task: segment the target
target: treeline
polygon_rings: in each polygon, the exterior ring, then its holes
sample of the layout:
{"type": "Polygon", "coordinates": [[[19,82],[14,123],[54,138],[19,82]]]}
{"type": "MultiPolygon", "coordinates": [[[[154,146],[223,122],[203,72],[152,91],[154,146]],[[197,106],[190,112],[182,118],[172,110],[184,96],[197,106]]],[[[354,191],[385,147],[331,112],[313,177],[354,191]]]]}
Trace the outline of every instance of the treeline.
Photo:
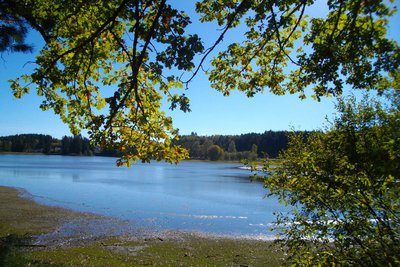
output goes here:
{"type": "Polygon", "coordinates": [[[81,136],[81,135],[71,137],[65,136],[61,139],[61,154],[64,155],[85,155],[87,156],[94,155],[94,151],[95,149],[91,146],[90,141],[89,139],[81,136]]]}
{"type": "MultiPolygon", "coordinates": [[[[189,135],[181,136],[180,140],[177,143],[188,150],[191,159],[229,160],[245,160],[243,159],[253,160],[267,156],[270,158],[276,158],[282,150],[287,148],[289,131],[266,131],[263,133],[251,133],[239,135],[224,135],[200,136],[195,133],[189,135]]],[[[305,137],[308,135],[308,132],[303,132],[305,137]]]]}
{"type": "Polygon", "coordinates": [[[69,137],[65,136],[60,140],[53,137],[49,135],[35,134],[19,134],[21,135],[16,135],[0,137],[0,152],[10,152],[33,153],[55,154],[68,155],[93,155],[94,151],[93,146],[92,148],[88,139],[79,135],[73,137],[69,137]]]}
{"type": "Polygon", "coordinates": [[[0,137],[0,151],[5,152],[16,152],[39,153],[43,153],[48,154],[55,151],[54,150],[56,146],[55,142],[57,142],[53,137],[49,135],[35,134],[23,134],[19,135],[14,135],[10,136],[0,137]]]}
{"type": "MultiPolygon", "coordinates": [[[[281,151],[287,148],[289,131],[267,131],[263,133],[251,133],[239,135],[224,135],[200,136],[195,133],[183,136],[175,143],[187,149],[191,159],[210,160],[254,160],[268,156],[270,158],[276,158],[281,151]]],[[[118,152],[111,150],[101,150],[90,145],[90,140],[80,135],[71,137],[65,136],[60,140],[49,135],[35,134],[22,134],[10,136],[0,137],[0,152],[14,152],[37,153],[67,155],[90,155],[113,156],[119,156],[118,152]]],[[[303,132],[306,138],[309,132],[303,132]]]]}

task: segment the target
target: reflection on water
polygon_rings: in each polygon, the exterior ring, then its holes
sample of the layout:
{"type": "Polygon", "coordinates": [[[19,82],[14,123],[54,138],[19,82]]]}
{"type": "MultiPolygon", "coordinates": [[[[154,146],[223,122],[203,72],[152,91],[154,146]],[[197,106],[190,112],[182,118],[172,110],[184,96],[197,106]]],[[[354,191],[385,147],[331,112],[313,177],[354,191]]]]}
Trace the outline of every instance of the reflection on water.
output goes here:
{"type": "Polygon", "coordinates": [[[191,162],[183,162],[177,165],[155,162],[151,164],[138,164],[130,168],[116,168],[114,158],[96,157],[77,157],[22,155],[0,155],[0,185],[24,188],[40,203],[60,206],[79,211],[93,212],[130,221],[134,224],[154,231],[165,230],[174,230],[197,231],[215,234],[236,235],[271,235],[269,228],[274,219],[273,212],[286,210],[275,198],[264,198],[266,191],[260,183],[252,182],[248,179],[250,172],[236,168],[238,164],[191,162]]]}

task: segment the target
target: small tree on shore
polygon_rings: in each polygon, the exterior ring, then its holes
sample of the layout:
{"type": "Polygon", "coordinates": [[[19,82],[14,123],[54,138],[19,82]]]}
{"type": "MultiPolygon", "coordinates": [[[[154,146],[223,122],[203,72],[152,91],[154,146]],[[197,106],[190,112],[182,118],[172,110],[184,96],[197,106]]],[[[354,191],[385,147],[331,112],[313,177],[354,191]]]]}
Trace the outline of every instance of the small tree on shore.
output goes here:
{"type": "Polygon", "coordinates": [[[211,146],[210,146],[207,152],[208,157],[211,161],[215,161],[223,159],[224,155],[224,150],[220,147],[217,145],[213,145],[211,146]]]}

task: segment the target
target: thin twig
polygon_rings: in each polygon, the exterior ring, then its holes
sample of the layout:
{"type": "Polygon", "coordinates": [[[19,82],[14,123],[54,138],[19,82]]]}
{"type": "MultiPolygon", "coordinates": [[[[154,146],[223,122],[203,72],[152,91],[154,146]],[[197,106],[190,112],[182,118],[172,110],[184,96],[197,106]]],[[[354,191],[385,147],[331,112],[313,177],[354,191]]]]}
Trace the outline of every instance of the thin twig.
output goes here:
{"type": "Polygon", "coordinates": [[[235,21],[236,17],[244,6],[244,4],[249,0],[243,0],[236,9],[235,11],[227,23],[219,37],[213,45],[207,49],[206,50],[198,66],[192,75],[186,82],[182,82],[186,84],[186,88],[188,85],[194,78],[202,67],[203,66],[204,62],[208,56],[216,47],[223,39],[226,33],[232,26],[234,21],[235,21]]]}

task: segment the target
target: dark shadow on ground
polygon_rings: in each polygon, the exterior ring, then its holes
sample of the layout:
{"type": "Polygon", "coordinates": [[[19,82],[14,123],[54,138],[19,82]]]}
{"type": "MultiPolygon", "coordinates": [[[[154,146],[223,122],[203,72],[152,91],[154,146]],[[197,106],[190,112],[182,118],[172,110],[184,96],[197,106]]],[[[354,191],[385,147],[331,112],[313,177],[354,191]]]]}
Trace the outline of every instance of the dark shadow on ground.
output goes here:
{"type": "Polygon", "coordinates": [[[13,234],[1,237],[0,238],[0,267],[35,266],[61,266],[59,265],[50,264],[42,262],[29,261],[25,256],[25,252],[29,249],[34,249],[35,245],[31,245],[31,238],[24,236],[20,236],[13,234]]]}

